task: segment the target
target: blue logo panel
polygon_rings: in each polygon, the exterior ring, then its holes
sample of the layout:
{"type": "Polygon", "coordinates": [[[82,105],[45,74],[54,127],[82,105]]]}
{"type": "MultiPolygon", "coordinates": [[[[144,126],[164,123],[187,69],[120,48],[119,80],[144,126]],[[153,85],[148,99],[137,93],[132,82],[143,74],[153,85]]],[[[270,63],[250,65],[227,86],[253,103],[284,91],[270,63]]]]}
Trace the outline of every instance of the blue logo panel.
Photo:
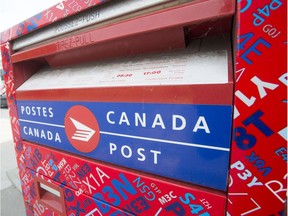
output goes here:
{"type": "Polygon", "coordinates": [[[179,180],[222,190],[226,190],[227,182],[232,120],[232,106],[208,105],[162,104],[124,103],[72,102],[17,101],[17,104],[22,137],[23,139],[106,162],[179,180]]]}

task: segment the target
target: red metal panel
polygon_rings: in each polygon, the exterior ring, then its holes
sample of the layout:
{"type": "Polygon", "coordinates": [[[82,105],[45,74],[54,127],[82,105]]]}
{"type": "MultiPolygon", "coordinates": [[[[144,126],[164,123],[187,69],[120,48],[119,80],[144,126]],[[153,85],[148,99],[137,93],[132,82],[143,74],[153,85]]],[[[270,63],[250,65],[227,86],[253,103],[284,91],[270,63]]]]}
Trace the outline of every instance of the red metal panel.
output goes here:
{"type": "Polygon", "coordinates": [[[137,55],[142,54],[155,52],[168,51],[176,49],[180,49],[185,48],[185,41],[184,30],[180,27],[174,28],[150,32],[145,33],[140,35],[135,35],[128,37],[100,43],[92,44],[89,46],[85,46],[84,43],[90,43],[88,37],[89,34],[84,34],[81,40],[77,35],[72,43],[71,38],[64,39],[62,44],[65,48],[64,51],[68,47],[67,51],[62,52],[58,53],[45,57],[45,59],[51,67],[67,66],[68,65],[93,61],[103,59],[137,55]],[[82,41],[80,47],[75,49],[70,49],[73,43],[77,44],[76,40],[82,41]]]}
{"type": "Polygon", "coordinates": [[[132,102],[159,103],[159,102],[175,104],[212,104],[227,105],[232,104],[233,83],[227,84],[218,84],[213,85],[213,91],[210,85],[164,86],[138,87],[128,87],[106,88],[80,89],[58,89],[50,90],[28,91],[17,91],[16,93],[17,99],[22,100],[41,100],[41,99],[57,101],[91,101],[112,102],[132,102]]]}
{"type": "Polygon", "coordinates": [[[57,42],[57,46],[63,47],[59,52],[53,49],[48,54],[47,52],[51,47],[44,47],[42,50],[42,46],[34,49],[21,52],[15,54],[15,59],[13,56],[11,61],[17,62],[37,57],[45,57],[45,60],[53,67],[57,67],[69,64],[74,64],[108,58],[127,56],[138,54],[141,54],[159,51],[168,51],[174,49],[185,48],[185,43],[184,32],[182,28],[178,27],[178,28],[159,30],[153,32],[149,32],[119,39],[119,38],[107,41],[103,41],[97,42],[98,35],[92,36],[91,33],[84,33],[80,35],[65,38],[59,42],[57,42]],[[144,42],[149,40],[149,44],[144,42]]]}
{"type": "Polygon", "coordinates": [[[11,119],[11,123],[12,133],[15,150],[15,155],[17,162],[19,170],[19,177],[20,177],[23,194],[24,202],[26,209],[27,215],[34,215],[29,212],[33,209],[33,205],[31,205],[30,200],[31,196],[32,196],[29,192],[30,189],[29,184],[29,180],[30,176],[27,172],[24,161],[24,151],[23,146],[21,141],[20,132],[19,121],[16,104],[15,95],[15,80],[14,73],[11,62],[11,48],[10,43],[8,43],[1,45],[2,63],[3,61],[4,78],[6,89],[7,98],[9,109],[9,114],[11,119]]]}
{"type": "Polygon", "coordinates": [[[240,1],[238,5],[237,17],[236,60],[236,71],[234,136],[232,144],[232,149],[230,171],[230,181],[228,197],[228,212],[232,215],[251,215],[255,216],[272,215],[284,215],[284,204],[287,199],[286,195],[287,189],[287,18],[287,1],[279,0],[266,0],[264,1],[240,1]]]}
{"type": "MultiPolygon", "coordinates": [[[[30,169],[34,170],[50,179],[70,187],[73,192],[69,197],[74,197],[75,203],[81,201],[83,194],[98,199],[134,214],[139,215],[186,215],[190,214],[203,215],[225,215],[226,198],[224,193],[211,190],[165,179],[155,176],[145,174],[126,169],[121,169],[114,166],[94,161],[87,160],[77,156],[77,157],[41,146],[26,142],[23,142],[25,150],[25,156],[26,166],[30,169]]],[[[110,215],[114,211],[112,208],[103,213],[110,215]]],[[[68,203],[70,208],[76,205],[68,203]]],[[[86,214],[90,209],[85,210],[86,214]]]]}

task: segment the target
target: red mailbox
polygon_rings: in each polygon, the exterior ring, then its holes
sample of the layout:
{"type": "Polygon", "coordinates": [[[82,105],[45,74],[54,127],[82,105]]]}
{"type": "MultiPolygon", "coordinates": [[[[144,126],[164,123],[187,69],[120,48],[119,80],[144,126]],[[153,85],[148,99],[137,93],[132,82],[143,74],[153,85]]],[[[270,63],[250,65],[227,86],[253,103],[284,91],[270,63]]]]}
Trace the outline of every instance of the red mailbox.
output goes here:
{"type": "Polygon", "coordinates": [[[200,215],[284,215],[287,189],[287,75],[285,71],[287,60],[286,49],[287,23],[277,21],[284,16],[287,2],[278,0],[256,2],[248,1],[219,0],[173,1],[169,0],[121,1],[74,1],[67,0],[1,33],[1,51],[17,160],[27,215],[200,215]],[[46,16],[48,10],[51,17],[46,16]]]}

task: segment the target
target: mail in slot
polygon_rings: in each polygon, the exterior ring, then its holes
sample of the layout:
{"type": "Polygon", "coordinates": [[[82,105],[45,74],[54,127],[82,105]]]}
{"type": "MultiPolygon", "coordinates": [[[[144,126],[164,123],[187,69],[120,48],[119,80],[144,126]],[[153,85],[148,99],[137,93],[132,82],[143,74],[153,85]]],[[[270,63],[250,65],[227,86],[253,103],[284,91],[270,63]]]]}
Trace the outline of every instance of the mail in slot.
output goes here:
{"type": "Polygon", "coordinates": [[[192,43],[187,49],[181,51],[106,61],[57,69],[45,68],[36,73],[15,91],[18,99],[17,103],[21,132],[23,139],[95,159],[146,172],[179,180],[222,190],[226,190],[230,147],[232,119],[232,101],[233,89],[231,59],[229,52],[229,47],[222,37],[216,37],[192,43]]]}

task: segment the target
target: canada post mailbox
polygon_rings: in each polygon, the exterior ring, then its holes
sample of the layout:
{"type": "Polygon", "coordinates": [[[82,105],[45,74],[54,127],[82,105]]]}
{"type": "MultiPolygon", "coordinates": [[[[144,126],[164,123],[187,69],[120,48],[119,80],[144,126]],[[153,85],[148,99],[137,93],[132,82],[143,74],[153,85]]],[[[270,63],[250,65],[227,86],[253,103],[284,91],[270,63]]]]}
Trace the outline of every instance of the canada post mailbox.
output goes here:
{"type": "Polygon", "coordinates": [[[222,190],[226,190],[231,135],[232,117],[232,75],[227,38],[221,36],[199,40],[184,50],[166,53],[92,63],[79,66],[56,69],[44,68],[35,74],[17,89],[16,95],[18,99],[17,104],[21,133],[23,139],[98,160],[187,182],[222,190]]]}
{"type": "Polygon", "coordinates": [[[287,100],[287,75],[286,71],[287,29],[286,23],[278,20],[285,20],[287,1],[280,0],[246,1],[224,0],[88,0],[82,1],[66,0],[1,33],[1,48],[4,76],[16,154],[24,201],[27,215],[115,215],[156,215],[242,216],[286,215],[284,207],[287,199],[287,100]]]}

